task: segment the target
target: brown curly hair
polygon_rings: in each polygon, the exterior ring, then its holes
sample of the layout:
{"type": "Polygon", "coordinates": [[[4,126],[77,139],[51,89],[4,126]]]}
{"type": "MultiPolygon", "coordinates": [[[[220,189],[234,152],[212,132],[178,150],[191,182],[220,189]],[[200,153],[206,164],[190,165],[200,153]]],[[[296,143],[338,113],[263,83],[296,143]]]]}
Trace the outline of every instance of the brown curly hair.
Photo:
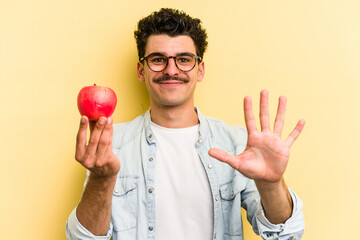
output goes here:
{"type": "Polygon", "coordinates": [[[134,31],[134,36],[136,41],[139,59],[145,56],[145,49],[148,37],[151,35],[156,35],[165,34],[173,37],[181,35],[186,35],[192,38],[194,42],[196,49],[196,54],[202,58],[206,49],[208,44],[207,39],[207,35],[206,30],[202,27],[200,19],[191,17],[184,12],[175,9],[165,8],[161,8],[159,11],[155,12],[148,16],[141,19],[138,23],[137,30],[134,31]]]}

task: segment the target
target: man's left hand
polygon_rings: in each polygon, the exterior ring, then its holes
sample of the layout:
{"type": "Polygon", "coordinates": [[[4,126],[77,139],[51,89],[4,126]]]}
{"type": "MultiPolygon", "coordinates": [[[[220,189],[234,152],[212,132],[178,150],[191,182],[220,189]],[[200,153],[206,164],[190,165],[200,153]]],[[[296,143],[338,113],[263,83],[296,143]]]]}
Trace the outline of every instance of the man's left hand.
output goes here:
{"type": "Polygon", "coordinates": [[[252,107],[252,102],[250,97],[245,97],[244,102],[244,110],[246,126],[248,133],[248,140],[246,148],[241,154],[234,156],[222,150],[214,148],[209,150],[209,155],[223,162],[227,163],[242,174],[258,183],[279,183],[282,179],[284,173],[289,159],[290,148],[301,132],[305,124],[304,120],[299,121],[291,133],[284,142],[281,138],[281,134],[283,129],[286,109],[286,97],[282,96],[279,99],[278,108],[273,130],[271,131],[270,126],[268,96],[268,90],[262,90],[260,96],[260,119],[261,131],[257,130],[252,107]]]}

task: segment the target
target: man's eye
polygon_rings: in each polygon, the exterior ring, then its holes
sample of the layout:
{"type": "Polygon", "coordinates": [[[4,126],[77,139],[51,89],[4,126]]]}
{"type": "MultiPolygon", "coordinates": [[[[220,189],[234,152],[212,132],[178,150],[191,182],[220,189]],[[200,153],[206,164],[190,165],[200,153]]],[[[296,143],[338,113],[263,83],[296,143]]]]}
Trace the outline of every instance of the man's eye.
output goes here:
{"type": "Polygon", "coordinates": [[[162,63],[166,62],[165,58],[157,57],[153,57],[155,58],[151,58],[151,62],[156,63],[162,63]]]}
{"type": "Polygon", "coordinates": [[[177,62],[182,63],[187,63],[192,61],[191,57],[185,56],[178,56],[177,58],[177,62]]]}

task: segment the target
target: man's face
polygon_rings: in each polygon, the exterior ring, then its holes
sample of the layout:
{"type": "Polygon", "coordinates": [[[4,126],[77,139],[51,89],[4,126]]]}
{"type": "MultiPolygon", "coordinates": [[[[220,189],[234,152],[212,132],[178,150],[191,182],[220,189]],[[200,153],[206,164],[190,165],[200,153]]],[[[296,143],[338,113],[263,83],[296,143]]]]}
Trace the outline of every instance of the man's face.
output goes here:
{"type": "MultiPolygon", "coordinates": [[[[165,107],[188,106],[193,106],[194,93],[197,81],[198,83],[203,79],[204,73],[204,62],[197,63],[191,71],[187,72],[183,72],[175,66],[175,62],[172,58],[168,60],[168,64],[164,70],[160,72],[155,72],[149,69],[144,59],[143,63],[138,62],[137,71],[140,81],[146,82],[145,83],[150,96],[151,107],[165,107]],[[159,81],[158,80],[163,78],[170,80],[159,81]]],[[[193,40],[188,36],[182,35],[174,37],[171,37],[167,35],[152,35],[148,38],[144,56],[154,53],[160,53],[166,56],[176,56],[181,53],[191,53],[196,55],[196,49],[193,40]]]]}

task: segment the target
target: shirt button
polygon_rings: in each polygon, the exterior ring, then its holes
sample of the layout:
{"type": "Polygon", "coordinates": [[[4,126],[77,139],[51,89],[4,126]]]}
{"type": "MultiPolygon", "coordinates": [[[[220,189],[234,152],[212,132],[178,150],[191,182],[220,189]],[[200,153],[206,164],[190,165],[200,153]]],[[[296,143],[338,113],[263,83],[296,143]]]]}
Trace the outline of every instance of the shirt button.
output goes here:
{"type": "Polygon", "coordinates": [[[215,200],[218,201],[219,199],[218,195],[217,197],[216,195],[215,200]]]}
{"type": "Polygon", "coordinates": [[[149,136],[150,140],[152,138],[152,134],[149,134],[148,138],[149,136]]]}
{"type": "Polygon", "coordinates": [[[212,169],[213,166],[210,164],[208,166],[209,169],[212,169]]]}
{"type": "Polygon", "coordinates": [[[149,158],[150,163],[152,160],[153,162],[153,158],[149,158]]]}
{"type": "Polygon", "coordinates": [[[198,143],[202,143],[203,141],[201,137],[199,140],[198,138],[198,143]]]}
{"type": "Polygon", "coordinates": [[[151,226],[150,225],[148,229],[151,231],[153,230],[153,227],[151,226]]]}
{"type": "Polygon", "coordinates": [[[149,189],[148,192],[151,193],[154,191],[151,189],[149,189]]]}
{"type": "Polygon", "coordinates": [[[119,190],[117,189],[114,190],[115,193],[119,193],[119,190]]]}

